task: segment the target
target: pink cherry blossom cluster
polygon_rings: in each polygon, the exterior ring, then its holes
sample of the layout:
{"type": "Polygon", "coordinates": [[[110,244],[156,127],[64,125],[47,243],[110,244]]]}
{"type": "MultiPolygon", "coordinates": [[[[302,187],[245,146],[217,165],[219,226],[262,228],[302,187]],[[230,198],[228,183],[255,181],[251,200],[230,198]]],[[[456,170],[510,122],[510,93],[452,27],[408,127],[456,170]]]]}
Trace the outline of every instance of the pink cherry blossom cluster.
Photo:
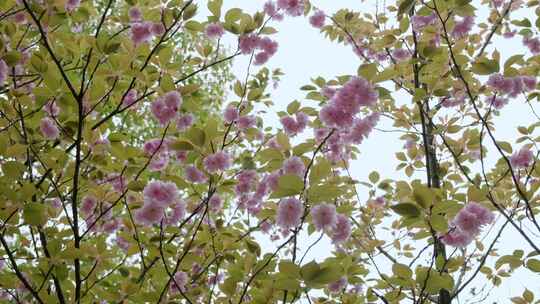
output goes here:
{"type": "Polygon", "coordinates": [[[237,183],[235,187],[235,192],[238,197],[238,207],[242,210],[247,210],[250,214],[257,215],[262,208],[264,200],[271,190],[275,190],[277,187],[277,179],[280,177],[276,173],[264,175],[261,179],[255,170],[242,170],[237,176],[237,183]]]}
{"type": "Polygon", "coordinates": [[[143,43],[150,42],[154,37],[163,35],[166,30],[163,24],[159,22],[157,23],[147,21],[143,21],[141,12],[139,8],[135,7],[131,7],[128,12],[130,18],[131,24],[130,32],[131,36],[131,39],[135,46],[139,46],[143,43]]]}
{"type": "Polygon", "coordinates": [[[441,236],[441,241],[447,245],[457,247],[465,247],[472,242],[472,241],[480,232],[482,227],[493,222],[494,218],[494,214],[489,210],[480,204],[473,202],[469,202],[466,206],[462,208],[451,222],[451,228],[448,233],[441,236]]]}
{"type": "Polygon", "coordinates": [[[120,225],[120,221],[118,218],[114,219],[110,205],[106,203],[99,204],[97,199],[91,195],[86,195],[81,201],[80,212],[84,219],[89,230],[95,232],[100,231],[105,232],[110,234],[119,229],[120,225]]]}
{"type": "Polygon", "coordinates": [[[311,214],[312,222],[316,229],[325,231],[330,236],[334,243],[340,243],[346,241],[349,237],[351,232],[351,228],[349,220],[345,215],[337,214],[335,205],[327,204],[320,204],[315,206],[311,210],[311,214]]]}
{"type": "Polygon", "coordinates": [[[180,107],[182,102],[182,98],[180,94],[176,91],[171,91],[156,99],[151,105],[151,112],[163,127],[172,120],[176,118],[178,114],[178,110],[180,107]]]}
{"type": "Polygon", "coordinates": [[[47,102],[43,107],[43,111],[49,116],[41,119],[40,124],[40,130],[44,137],[51,140],[58,138],[60,134],[60,130],[57,125],[55,118],[60,114],[60,108],[55,104],[57,103],[53,100],[47,102]]]}
{"type": "Polygon", "coordinates": [[[302,202],[296,198],[292,197],[283,199],[279,202],[276,220],[277,225],[283,229],[286,230],[294,228],[300,224],[304,209],[302,202]]]}
{"type": "Polygon", "coordinates": [[[515,97],[523,92],[533,91],[536,87],[537,81],[535,77],[531,76],[524,76],[506,77],[502,75],[497,73],[490,76],[487,82],[487,86],[488,85],[496,90],[499,94],[504,95],[508,95],[511,97],[515,97]]]}
{"type": "Polygon", "coordinates": [[[335,130],[333,134],[329,136],[331,130],[328,128],[323,128],[315,129],[315,138],[317,142],[321,142],[328,137],[325,145],[322,150],[328,159],[335,163],[349,160],[351,149],[351,145],[362,143],[369,135],[378,122],[380,114],[374,113],[362,118],[355,118],[351,126],[347,128],[335,130]]]}
{"type": "Polygon", "coordinates": [[[513,169],[526,168],[530,166],[533,161],[534,157],[533,152],[525,146],[523,146],[520,150],[511,155],[510,160],[511,165],[513,169]]]}
{"type": "Polygon", "coordinates": [[[436,24],[437,18],[436,14],[432,12],[432,14],[424,16],[425,15],[414,15],[411,19],[412,26],[415,31],[419,32],[426,27],[432,25],[436,24]]]}
{"type": "Polygon", "coordinates": [[[278,47],[278,43],[267,37],[262,38],[255,34],[250,34],[239,37],[239,47],[240,51],[244,54],[250,54],[256,50],[260,50],[255,56],[254,64],[261,65],[267,62],[277,51],[278,47]]]}
{"type": "Polygon", "coordinates": [[[206,36],[212,39],[217,39],[222,37],[224,33],[224,29],[222,25],[219,23],[211,23],[207,25],[205,31],[206,36]]]}
{"type": "Polygon", "coordinates": [[[540,39],[537,37],[532,38],[530,37],[525,37],[523,40],[523,44],[526,46],[533,55],[537,55],[540,54],[540,39]]]}
{"type": "Polygon", "coordinates": [[[359,77],[353,77],[340,89],[334,94],[329,103],[322,108],[320,112],[320,119],[327,127],[341,129],[351,127],[354,121],[354,116],[359,112],[362,107],[373,106],[378,98],[378,93],[366,79],[359,77]]]}
{"type": "Polygon", "coordinates": [[[474,17],[470,16],[465,16],[465,17],[455,23],[454,27],[451,32],[451,35],[455,38],[459,39],[463,38],[468,35],[474,24],[474,17]]]}
{"type": "Polygon", "coordinates": [[[184,175],[187,181],[198,184],[198,183],[202,183],[206,182],[208,178],[207,177],[204,173],[196,167],[192,165],[189,165],[185,167],[184,171],[184,175]]]}
{"type": "Polygon", "coordinates": [[[324,11],[320,10],[317,10],[309,19],[310,24],[314,27],[317,28],[321,28],[324,26],[326,17],[324,11]]]}
{"type": "Polygon", "coordinates": [[[135,219],[138,224],[149,226],[154,224],[158,224],[162,221],[169,226],[178,223],[185,215],[185,203],[180,199],[178,190],[175,184],[171,182],[153,181],[146,185],[143,191],[144,203],[142,207],[135,212],[135,219]]]}
{"type": "Polygon", "coordinates": [[[293,137],[303,131],[307,125],[309,119],[307,115],[305,113],[301,112],[297,112],[295,116],[296,116],[296,119],[291,116],[288,115],[281,117],[280,121],[283,126],[285,133],[290,136],[293,137]]]}
{"type": "Polygon", "coordinates": [[[230,155],[223,151],[219,151],[217,152],[209,155],[204,159],[203,163],[205,167],[206,170],[210,173],[215,173],[226,170],[227,169],[232,165],[232,160],[230,155]]]}
{"type": "Polygon", "coordinates": [[[137,100],[137,91],[134,89],[130,89],[126,94],[122,100],[122,106],[126,108],[131,107],[137,100]]]}
{"type": "Polygon", "coordinates": [[[305,5],[304,0],[278,0],[277,3],[278,8],[285,11],[289,16],[293,16],[294,17],[302,15],[304,13],[305,5]]]}
{"type": "Polygon", "coordinates": [[[80,6],[80,0],[67,0],[65,4],[65,9],[67,12],[71,12],[73,11],[80,6]]]}

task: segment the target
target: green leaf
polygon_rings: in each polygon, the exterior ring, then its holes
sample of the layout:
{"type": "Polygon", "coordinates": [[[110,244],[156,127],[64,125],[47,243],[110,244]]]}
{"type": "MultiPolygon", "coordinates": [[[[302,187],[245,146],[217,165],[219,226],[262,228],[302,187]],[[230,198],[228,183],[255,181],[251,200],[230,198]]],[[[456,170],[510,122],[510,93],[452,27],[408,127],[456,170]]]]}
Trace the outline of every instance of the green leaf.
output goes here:
{"type": "Polygon", "coordinates": [[[432,190],[428,187],[424,185],[420,184],[417,184],[413,186],[413,196],[415,200],[418,204],[419,205],[424,208],[429,208],[433,203],[435,196],[435,195],[432,190]]]}
{"type": "Polygon", "coordinates": [[[179,140],[169,144],[169,148],[173,149],[171,150],[184,151],[194,150],[194,145],[190,142],[185,140],[179,140]]]}
{"type": "Polygon", "coordinates": [[[300,267],[291,261],[287,260],[281,260],[279,264],[279,271],[285,275],[291,278],[299,278],[301,277],[300,272],[300,267]]]}
{"type": "Polygon", "coordinates": [[[372,171],[369,175],[368,177],[371,183],[375,184],[376,183],[379,181],[380,177],[379,173],[376,171],[372,171]]]}
{"type": "Polygon", "coordinates": [[[412,278],[413,271],[406,265],[398,263],[394,263],[392,267],[392,270],[395,275],[401,278],[407,279],[412,278]]]}
{"type": "Polygon", "coordinates": [[[296,101],[291,102],[287,107],[287,112],[291,115],[297,112],[300,107],[301,103],[295,100],[296,101]]]}
{"type": "Polygon", "coordinates": [[[405,0],[401,2],[398,8],[398,18],[404,14],[409,12],[415,4],[416,0],[405,0]]]}
{"type": "Polygon", "coordinates": [[[48,221],[46,206],[42,204],[36,203],[29,203],[24,206],[23,213],[23,218],[25,223],[32,226],[42,226],[48,221]]]}
{"type": "Polygon", "coordinates": [[[192,143],[197,146],[201,147],[204,146],[205,142],[206,136],[204,131],[196,127],[193,127],[185,133],[185,135],[190,141],[192,143]]]}
{"type": "Polygon", "coordinates": [[[221,15],[221,9],[223,2],[222,0],[211,0],[209,1],[207,6],[209,10],[213,15],[219,19],[221,15]]]}
{"type": "Polygon", "coordinates": [[[391,206],[391,209],[398,214],[407,217],[416,217],[420,215],[421,214],[420,210],[417,205],[416,205],[412,203],[402,203],[395,205],[391,206]]]}
{"type": "Polygon", "coordinates": [[[240,18],[242,14],[242,10],[238,8],[233,8],[228,11],[227,12],[225,16],[225,22],[230,23],[230,22],[232,23],[240,19],[240,18]]]}
{"type": "Polygon", "coordinates": [[[534,259],[529,259],[528,261],[527,259],[526,266],[527,268],[535,272],[540,272],[540,260],[534,259]]]}
{"type": "Polygon", "coordinates": [[[297,175],[288,174],[280,177],[278,181],[278,189],[272,193],[271,198],[277,198],[286,197],[298,194],[302,191],[303,187],[303,180],[297,175]]]}
{"type": "Polygon", "coordinates": [[[325,285],[337,281],[343,276],[340,265],[330,265],[322,267],[314,261],[312,261],[301,268],[300,272],[303,279],[307,286],[316,286],[325,285]]]}
{"type": "Polygon", "coordinates": [[[313,165],[310,171],[309,178],[310,184],[315,184],[321,180],[325,178],[331,174],[331,165],[329,161],[321,158],[315,165],[313,165]]]}
{"type": "Polygon", "coordinates": [[[487,75],[498,72],[500,68],[498,61],[490,59],[484,58],[479,59],[477,62],[472,64],[472,69],[471,67],[472,72],[478,75],[487,75]]]}

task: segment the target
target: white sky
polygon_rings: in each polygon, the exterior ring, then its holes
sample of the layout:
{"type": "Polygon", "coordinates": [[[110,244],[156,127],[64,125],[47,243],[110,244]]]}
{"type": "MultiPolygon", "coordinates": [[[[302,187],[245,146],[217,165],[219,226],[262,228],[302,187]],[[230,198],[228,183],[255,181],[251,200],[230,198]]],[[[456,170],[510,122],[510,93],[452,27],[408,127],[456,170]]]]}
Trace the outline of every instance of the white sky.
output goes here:
{"type": "MultiPolygon", "coordinates": [[[[279,51],[267,64],[268,69],[281,68],[284,74],[278,88],[272,91],[272,99],[276,103],[275,111],[268,114],[266,124],[279,127],[276,112],[285,109],[287,104],[296,99],[304,103],[313,103],[304,99],[305,93],[298,88],[310,83],[310,79],[319,76],[329,79],[339,75],[355,75],[360,61],[349,47],[330,42],[316,29],[310,26],[307,19],[303,17],[292,18],[287,16],[284,21],[271,24],[280,32],[271,37],[279,42],[279,51]]],[[[374,131],[371,136],[360,145],[361,155],[351,166],[353,177],[359,180],[367,180],[367,176],[373,169],[381,173],[381,178],[406,179],[404,175],[395,171],[398,162],[393,155],[402,149],[403,142],[398,139],[401,134],[374,131]]],[[[507,140],[513,144],[517,135],[516,126],[530,124],[534,118],[523,101],[513,100],[504,110],[504,114],[495,120],[498,124],[496,135],[498,140],[507,140]]],[[[510,297],[521,295],[525,286],[532,290],[540,290],[540,283],[530,271],[523,269],[514,274],[512,278],[503,280],[503,286],[491,291],[483,303],[507,303],[510,297]]],[[[375,7],[375,1],[346,0],[321,0],[311,1],[313,5],[324,10],[328,15],[342,8],[347,8],[358,11],[373,12],[375,7]]],[[[498,246],[500,253],[510,253],[515,249],[524,249],[526,255],[531,250],[512,227],[508,227],[498,246]]],[[[518,39],[508,41],[496,36],[495,45],[505,58],[517,53],[525,53],[526,51],[518,39]]],[[[265,1],[257,0],[224,0],[224,11],[234,6],[251,13],[261,9],[265,1]]],[[[314,258],[321,261],[334,248],[325,238],[305,261],[309,261],[314,258]]],[[[240,79],[244,80],[248,57],[244,56],[237,59],[233,65],[233,72],[240,79]]],[[[487,290],[491,285],[481,273],[476,279],[478,288],[487,283],[487,290]]],[[[487,9],[477,11],[477,20],[485,20],[487,9]]],[[[358,190],[362,199],[366,198],[365,188],[359,185],[358,190]]],[[[383,259],[379,259],[381,268],[387,269],[391,266],[383,259]]],[[[378,127],[385,129],[393,129],[385,120],[378,127]]],[[[308,245],[319,236],[314,234],[311,238],[303,240],[308,245]]],[[[232,47],[236,45],[235,39],[223,40],[232,47]]],[[[465,303],[470,297],[464,292],[460,302],[465,303]]],[[[489,156],[489,164],[497,159],[492,152],[489,156]]],[[[408,98],[403,95],[394,95],[398,98],[408,98]]],[[[491,259],[490,265],[493,265],[495,259],[491,259]]],[[[204,15],[206,9],[201,6],[204,15]]],[[[425,178],[422,174],[418,178],[425,178]]],[[[488,51],[493,51],[493,46],[488,51]]]]}

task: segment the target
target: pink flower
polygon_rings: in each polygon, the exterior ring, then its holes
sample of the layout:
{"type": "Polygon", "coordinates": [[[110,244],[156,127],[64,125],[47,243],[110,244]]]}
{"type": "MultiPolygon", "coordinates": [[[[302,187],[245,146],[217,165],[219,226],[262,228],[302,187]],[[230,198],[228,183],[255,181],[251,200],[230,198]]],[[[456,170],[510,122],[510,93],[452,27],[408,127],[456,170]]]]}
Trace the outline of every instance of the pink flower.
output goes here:
{"type": "Polygon", "coordinates": [[[58,116],[60,109],[57,105],[55,101],[49,101],[51,102],[47,102],[44,106],[43,109],[49,116],[54,117],[58,116]]]}
{"type": "Polygon", "coordinates": [[[506,30],[508,31],[506,31],[503,33],[503,37],[509,39],[509,38],[513,38],[517,32],[518,31],[513,30],[515,31],[506,30]]]}
{"type": "Polygon", "coordinates": [[[531,53],[535,55],[540,54],[540,40],[536,37],[532,38],[528,37],[525,37],[523,40],[523,44],[527,47],[528,47],[531,53]]]}
{"type": "Polygon", "coordinates": [[[419,15],[414,15],[411,20],[412,24],[414,30],[418,32],[422,30],[424,27],[435,24],[437,20],[437,18],[436,14],[432,13],[433,14],[425,16],[419,15]]]}
{"type": "Polygon", "coordinates": [[[182,271],[178,271],[174,276],[174,279],[171,283],[171,292],[176,293],[180,292],[179,291],[179,290],[183,292],[186,291],[186,286],[188,283],[188,274],[182,271]]]}
{"type": "Polygon", "coordinates": [[[26,22],[26,15],[24,11],[22,11],[17,13],[13,16],[13,18],[14,22],[18,24],[25,24],[26,22]]]}
{"type": "Polygon", "coordinates": [[[325,14],[323,11],[319,10],[317,10],[309,19],[310,24],[314,27],[317,28],[321,28],[324,26],[325,22],[325,14]]]}
{"type": "Polygon", "coordinates": [[[312,220],[314,225],[317,230],[329,229],[334,227],[336,223],[337,219],[336,213],[336,209],[335,205],[327,204],[320,204],[313,207],[311,213],[312,220]]]}
{"type": "Polygon", "coordinates": [[[470,212],[464,207],[456,216],[453,220],[452,223],[458,228],[462,231],[470,235],[475,235],[479,233],[481,224],[478,220],[475,214],[470,212]]]}
{"type": "Polygon", "coordinates": [[[187,181],[194,183],[202,183],[206,181],[207,179],[203,172],[198,169],[194,166],[187,166],[185,169],[185,177],[187,181]]]}
{"type": "Polygon", "coordinates": [[[47,199],[47,201],[53,208],[58,209],[63,208],[61,200],[58,198],[50,198],[52,199],[47,199]]]}
{"type": "Polygon", "coordinates": [[[186,211],[186,207],[184,202],[180,201],[172,205],[172,212],[166,214],[166,224],[169,225],[175,225],[179,223],[181,219],[185,217],[186,211]]]}
{"type": "Polygon", "coordinates": [[[170,205],[175,202],[179,195],[178,190],[176,184],[169,182],[153,181],[146,185],[143,191],[145,205],[148,204],[154,204],[162,207],[166,207],[170,205]]]}
{"type": "Polygon", "coordinates": [[[117,236],[116,239],[116,243],[118,247],[122,249],[122,250],[126,252],[129,248],[129,244],[130,245],[128,241],[122,237],[121,236],[117,236]]]}
{"type": "Polygon", "coordinates": [[[465,247],[472,242],[473,238],[471,235],[456,228],[441,236],[441,242],[449,246],[464,248],[465,247]]]}
{"type": "Polygon", "coordinates": [[[40,122],[40,130],[43,136],[48,139],[55,139],[59,137],[60,133],[60,131],[57,126],[54,120],[48,117],[44,117],[40,122]]]}
{"type": "Polygon", "coordinates": [[[340,109],[339,107],[331,103],[324,106],[319,113],[319,117],[322,122],[328,127],[333,128],[346,128],[351,126],[353,122],[353,117],[351,113],[340,109]]]}
{"type": "Polygon", "coordinates": [[[7,65],[4,60],[0,59],[0,86],[2,86],[7,78],[9,69],[7,65]]]}
{"type": "Polygon", "coordinates": [[[193,115],[189,114],[184,114],[179,116],[176,122],[176,126],[178,131],[184,131],[190,127],[191,127],[194,121],[194,119],[193,115]]]}
{"type": "Polygon", "coordinates": [[[290,174],[297,175],[301,177],[303,177],[305,171],[305,167],[304,163],[300,157],[296,156],[291,156],[290,158],[286,160],[283,164],[283,170],[285,174],[290,174]]]}
{"type": "Polygon", "coordinates": [[[136,47],[143,43],[148,42],[153,38],[152,27],[153,24],[150,22],[141,22],[137,23],[132,23],[130,31],[131,35],[131,39],[136,47]]]}
{"type": "Polygon", "coordinates": [[[404,49],[400,48],[393,50],[392,54],[393,58],[397,60],[398,62],[403,61],[404,61],[410,58],[411,56],[410,52],[404,49]]]}
{"type": "Polygon", "coordinates": [[[107,179],[107,182],[111,183],[114,190],[119,193],[123,193],[127,188],[127,185],[125,179],[122,175],[118,174],[110,174],[107,179]]]}
{"type": "Polygon", "coordinates": [[[218,195],[214,194],[209,200],[208,202],[210,210],[217,212],[221,210],[223,206],[223,202],[222,198],[218,195]]]}
{"type": "Polygon", "coordinates": [[[498,8],[498,7],[502,6],[502,5],[504,2],[504,0],[493,0],[491,1],[494,6],[494,7],[498,8]]]}
{"type": "Polygon", "coordinates": [[[368,116],[363,119],[355,119],[352,127],[349,131],[345,136],[346,140],[352,143],[359,144],[369,135],[377,123],[379,119],[379,114],[375,113],[368,116]]]}
{"type": "Polygon", "coordinates": [[[277,52],[278,48],[278,43],[267,37],[263,38],[262,37],[259,41],[258,46],[263,52],[268,53],[269,56],[272,56],[277,52]]]}
{"type": "Polygon", "coordinates": [[[521,79],[527,91],[531,91],[536,89],[536,86],[537,82],[535,77],[531,76],[521,76],[521,79]]]}
{"type": "Polygon", "coordinates": [[[479,204],[474,202],[470,202],[457,213],[456,217],[450,222],[453,226],[450,231],[441,237],[442,242],[448,245],[456,247],[466,247],[474,238],[474,237],[480,233],[482,226],[492,223],[494,219],[494,215],[491,211],[479,204]]]}
{"type": "Polygon", "coordinates": [[[151,28],[151,33],[155,36],[160,36],[164,34],[166,30],[163,24],[159,22],[157,23],[152,23],[151,28]]]}
{"type": "Polygon", "coordinates": [[[489,99],[489,103],[496,109],[500,109],[504,107],[508,102],[508,100],[504,98],[498,96],[494,96],[490,98],[489,99]]]}
{"type": "Polygon", "coordinates": [[[269,1],[264,4],[264,8],[263,9],[266,14],[270,16],[271,16],[277,13],[277,10],[274,2],[273,1],[269,1]]]}
{"type": "Polygon", "coordinates": [[[142,20],[142,14],[141,10],[137,7],[134,6],[129,9],[128,14],[131,22],[137,22],[142,20]]]}
{"type": "Polygon", "coordinates": [[[215,153],[210,155],[209,155],[204,159],[203,163],[205,167],[205,168],[208,172],[213,173],[220,171],[226,170],[227,169],[232,165],[232,161],[230,155],[222,151],[219,151],[215,153]]]}
{"type": "Polygon", "coordinates": [[[154,224],[159,224],[164,216],[164,207],[159,205],[155,203],[151,203],[149,204],[145,203],[142,208],[138,209],[135,213],[134,217],[136,221],[145,226],[150,226],[154,224]]]}
{"type": "Polygon", "coordinates": [[[466,16],[460,21],[456,22],[454,27],[451,32],[451,35],[455,38],[460,39],[465,37],[469,32],[471,30],[474,23],[474,18],[471,16],[466,16]]]}
{"type": "Polygon", "coordinates": [[[159,151],[166,151],[167,149],[167,145],[166,141],[161,139],[162,138],[154,138],[156,139],[151,139],[145,142],[143,146],[143,151],[144,151],[146,155],[151,156],[152,154],[156,154],[159,151]]]}
{"type": "Polygon", "coordinates": [[[255,55],[255,59],[254,64],[257,65],[262,65],[264,64],[269,60],[270,56],[268,53],[264,52],[260,52],[255,55]]]}
{"type": "Polygon", "coordinates": [[[329,86],[324,86],[321,92],[321,93],[323,96],[329,99],[330,99],[335,95],[336,91],[337,90],[329,86]]]}
{"type": "Polygon", "coordinates": [[[126,108],[132,106],[137,100],[137,91],[134,89],[130,89],[125,96],[122,101],[122,105],[126,108]]]}
{"type": "Polygon", "coordinates": [[[282,229],[286,229],[293,228],[300,224],[303,210],[303,206],[301,202],[297,199],[293,197],[281,200],[278,206],[277,216],[276,221],[277,225],[281,227],[282,229]]]}
{"type": "Polygon", "coordinates": [[[332,293],[337,293],[341,292],[346,288],[347,284],[347,278],[345,277],[341,277],[338,281],[331,283],[328,286],[328,290],[332,293]]]}
{"type": "Polygon", "coordinates": [[[238,118],[237,123],[237,127],[241,130],[243,130],[254,127],[256,123],[256,119],[255,116],[251,115],[246,115],[238,118]]]}
{"type": "Polygon", "coordinates": [[[475,215],[477,220],[480,225],[487,225],[493,222],[495,218],[495,215],[490,210],[479,204],[475,202],[470,202],[464,207],[466,211],[475,215]]]}
{"type": "Polygon", "coordinates": [[[333,230],[332,231],[330,236],[333,242],[337,244],[340,243],[347,241],[351,234],[351,227],[349,219],[344,215],[338,213],[335,226],[333,230]]]}
{"type": "Polygon", "coordinates": [[[295,119],[290,116],[283,116],[280,120],[280,121],[283,126],[285,133],[290,136],[294,136],[303,131],[307,125],[308,120],[308,116],[302,112],[298,112],[297,114],[296,112],[296,119],[295,119]]]}
{"type": "Polygon", "coordinates": [[[205,30],[205,32],[206,36],[213,39],[222,37],[224,33],[224,29],[222,25],[219,23],[211,23],[209,24],[208,24],[205,30]]]}
{"type": "Polygon", "coordinates": [[[250,34],[242,36],[239,39],[239,47],[240,51],[244,54],[249,54],[251,53],[258,47],[260,39],[257,35],[253,34],[250,34]]]}
{"type": "Polygon", "coordinates": [[[279,8],[285,10],[288,15],[293,16],[299,16],[303,14],[304,10],[304,1],[302,0],[278,0],[277,4],[279,8]]]}
{"type": "Polygon", "coordinates": [[[165,125],[177,116],[177,111],[180,106],[182,101],[181,97],[179,93],[175,91],[172,91],[157,99],[151,104],[151,110],[153,114],[160,123],[161,125],[165,125]]]}
{"type": "Polygon", "coordinates": [[[269,188],[273,191],[277,190],[278,188],[279,183],[279,179],[281,175],[279,171],[276,171],[270,174],[265,177],[265,181],[268,185],[269,188]]]}
{"type": "Polygon", "coordinates": [[[513,168],[526,168],[532,163],[534,156],[532,151],[530,150],[525,146],[523,146],[519,151],[514,153],[510,158],[510,162],[513,168]]]}
{"type": "Polygon", "coordinates": [[[166,152],[159,152],[161,153],[154,154],[149,164],[149,170],[153,172],[156,172],[164,170],[168,165],[170,158],[169,154],[166,152]]]}
{"type": "Polygon", "coordinates": [[[80,4],[80,0],[67,0],[65,5],[65,9],[66,11],[71,12],[77,8],[80,4]]]}
{"type": "Polygon", "coordinates": [[[239,113],[238,109],[234,106],[232,105],[228,105],[223,114],[224,116],[224,121],[229,124],[235,121],[239,118],[239,113]]]}
{"type": "Polygon", "coordinates": [[[95,197],[86,195],[81,201],[81,205],[80,210],[81,214],[85,217],[87,217],[93,213],[97,205],[97,200],[95,197]]]}

